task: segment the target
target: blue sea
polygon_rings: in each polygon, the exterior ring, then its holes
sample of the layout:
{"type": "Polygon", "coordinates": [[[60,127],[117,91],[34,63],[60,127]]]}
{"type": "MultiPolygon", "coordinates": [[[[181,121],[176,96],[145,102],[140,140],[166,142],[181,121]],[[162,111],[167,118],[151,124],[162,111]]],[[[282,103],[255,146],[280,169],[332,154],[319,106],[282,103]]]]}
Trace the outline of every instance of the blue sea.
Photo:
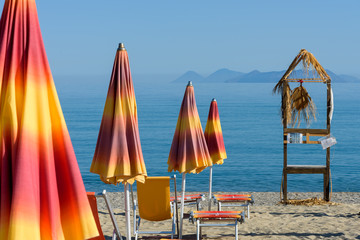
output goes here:
{"type": "MultiPolygon", "coordinates": [[[[214,165],[213,170],[213,191],[280,191],[283,162],[283,140],[280,110],[281,96],[271,94],[275,83],[194,83],[196,102],[203,129],[206,124],[210,103],[213,97],[217,99],[227,158],[222,165],[214,165]]],[[[84,182],[87,191],[123,191],[122,185],[115,186],[105,184],[99,180],[99,176],[89,172],[96,144],[108,87],[110,76],[94,76],[90,77],[78,76],[55,76],[54,78],[62,108],[84,182]]],[[[186,83],[173,83],[171,76],[133,76],[134,86],[138,109],[139,129],[144,159],[149,176],[174,175],[167,172],[167,161],[183,96],[185,91],[186,83]]],[[[331,149],[331,169],[332,191],[337,192],[345,191],[360,192],[360,84],[346,83],[333,83],[334,103],[334,111],[331,128],[331,132],[338,142],[331,149]]],[[[326,151],[318,144],[288,144],[288,163],[295,165],[326,165],[326,151]]],[[[288,191],[306,192],[311,191],[323,192],[323,176],[319,174],[297,174],[288,176],[288,191]]],[[[304,87],[308,90],[318,109],[317,121],[312,124],[310,128],[325,128],[326,110],[326,85],[319,83],[304,83],[304,87]]],[[[208,191],[209,170],[205,170],[199,174],[187,174],[186,191],[208,191]]],[[[180,187],[181,174],[177,173],[179,186],[180,187]]]]}

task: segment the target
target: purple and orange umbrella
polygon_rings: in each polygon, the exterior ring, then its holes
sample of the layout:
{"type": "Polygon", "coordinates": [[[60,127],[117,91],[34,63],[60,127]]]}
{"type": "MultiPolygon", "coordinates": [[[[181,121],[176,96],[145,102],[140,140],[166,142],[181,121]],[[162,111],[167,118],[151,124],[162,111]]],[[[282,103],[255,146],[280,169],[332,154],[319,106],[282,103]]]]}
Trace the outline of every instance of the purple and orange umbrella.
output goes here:
{"type": "Polygon", "coordinates": [[[100,175],[100,178],[103,182],[116,185],[119,183],[124,183],[125,203],[125,211],[127,227],[127,239],[131,239],[130,224],[129,184],[133,184],[135,180],[137,181],[144,182],[147,175],[141,147],[138,127],[137,108],[127,51],[122,43],[120,43],[116,54],[109,86],[95,152],[90,171],[100,175]]]}
{"type": "Polygon", "coordinates": [[[190,81],[186,88],[181,107],[169,155],[168,162],[168,172],[177,171],[182,174],[182,191],[181,202],[180,239],[182,236],[183,215],[184,209],[184,199],[185,191],[186,173],[199,173],[207,167],[212,165],[212,163],[206,142],[199,117],[194,94],[194,88],[190,81]]]}
{"type": "MultiPolygon", "coordinates": [[[[211,158],[213,164],[223,164],[223,160],[227,158],[223,137],[217,103],[216,98],[211,101],[208,118],[204,134],[211,158]]],[[[209,211],[211,210],[211,206],[212,184],[212,174],[213,166],[210,166],[209,181],[209,211]]]]}
{"type": "Polygon", "coordinates": [[[39,25],[35,0],[6,0],[4,6],[0,22],[0,130],[1,134],[0,143],[0,239],[87,239],[99,235],[87,197],[85,189],[68,131],[61,108],[47,59],[39,25]]]}

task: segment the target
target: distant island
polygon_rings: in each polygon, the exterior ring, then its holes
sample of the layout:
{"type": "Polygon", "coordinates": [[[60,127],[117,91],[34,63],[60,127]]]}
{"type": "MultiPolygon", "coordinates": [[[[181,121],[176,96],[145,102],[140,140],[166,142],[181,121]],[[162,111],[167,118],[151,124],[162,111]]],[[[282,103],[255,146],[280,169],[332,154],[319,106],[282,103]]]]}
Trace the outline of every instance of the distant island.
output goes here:
{"type": "MultiPolygon", "coordinates": [[[[248,73],[238,72],[224,68],[218,70],[206,77],[199,74],[194,71],[188,71],[173,81],[176,82],[181,82],[185,83],[189,81],[198,82],[214,82],[237,83],[274,83],[278,82],[285,72],[285,70],[279,71],[261,72],[257,70],[252,71],[248,73]]],[[[360,83],[360,78],[353,76],[341,74],[336,74],[330,70],[326,70],[329,75],[334,83],[360,83]]]]}

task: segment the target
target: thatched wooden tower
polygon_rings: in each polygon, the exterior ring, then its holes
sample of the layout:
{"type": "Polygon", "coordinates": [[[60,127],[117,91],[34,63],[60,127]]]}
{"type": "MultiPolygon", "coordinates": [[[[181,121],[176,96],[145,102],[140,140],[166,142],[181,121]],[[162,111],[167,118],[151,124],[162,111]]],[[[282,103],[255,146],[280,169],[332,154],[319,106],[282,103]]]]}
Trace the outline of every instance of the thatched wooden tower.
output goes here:
{"type": "Polygon", "coordinates": [[[282,117],[284,141],[283,148],[283,179],[282,183],[283,201],[287,203],[287,174],[323,174],[324,178],[324,199],[330,201],[330,193],[329,189],[330,181],[330,147],[326,149],[326,165],[287,165],[287,153],[288,137],[292,134],[296,133],[302,144],[319,144],[319,141],[310,141],[310,137],[326,136],[330,135],[330,124],[332,116],[332,100],[331,79],[323,68],[312,54],[304,49],[302,49],[293,61],[285,73],[275,87],[273,92],[282,93],[282,98],[281,111],[282,117]],[[302,85],[303,82],[320,83],[326,84],[327,94],[327,106],[326,129],[299,128],[301,119],[304,119],[307,124],[310,125],[311,120],[316,118],[315,114],[316,108],[311,98],[306,90],[302,85]],[[300,86],[291,91],[289,82],[298,82],[300,86]],[[296,74],[295,69],[298,65],[303,67],[301,74],[296,74]],[[304,141],[303,136],[306,138],[304,141]]]}

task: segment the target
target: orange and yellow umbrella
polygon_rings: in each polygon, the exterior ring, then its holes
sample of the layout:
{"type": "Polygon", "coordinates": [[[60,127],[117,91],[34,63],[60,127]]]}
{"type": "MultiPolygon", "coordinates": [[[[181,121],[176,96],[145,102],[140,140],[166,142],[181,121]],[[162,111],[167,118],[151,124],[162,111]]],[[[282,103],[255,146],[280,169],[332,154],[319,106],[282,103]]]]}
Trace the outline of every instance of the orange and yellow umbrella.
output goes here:
{"type": "Polygon", "coordinates": [[[137,107],[129,63],[128,55],[123,44],[120,44],[116,54],[102,119],[101,123],[96,147],[93,160],[90,171],[100,175],[101,180],[106,183],[116,184],[123,182],[132,184],[135,180],[144,182],[147,175],[142,152],[138,128],[137,107]]]}
{"type": "Polygon", "coordinates": [[[205,129],[204,135],[213,164],[223,164],[223,160],[227,158],[223,137],[219,114],[218,107],[216,99],[213,99],[211,102],[208,117],[207,123],[205,129]]]}
{"type": "Polygon", "coordinates": [[[141,147],[138,127],[137,108],[127,51],[122,43],[120,43],[116,54],[106,100],[102,120],[100,127],[97,143],[90,171],[100,175],[101,180],[106,183],[113,184],[124,183],[125,201],[125,210],[127,229],[127,239],[131,239],[130,226],[130,218],[129,191],[128,184],[132,184],[136,180],[140,182],[144,182],[147,175],[141,147]]]}
{"type": "Polygon", "coordinates": [[[199,173],[207,167],[212,165],[212,163],[206,142],[202,128],[195,100],[194,89],[190,81],[186,88],[181,107],[169,155],[168,162],[168,172],[177,171],[182,174],[182,193],[181,202],[180,239],[182,236],[182,228],[184,205],[185,186],[186,178],[186,173],[199,173]]]}
{"type": "MultiPolygon", "coordinates": [[[[205,129],[205,133],[204,133],[206,141],[213,164],[223,164],[223,160],[227,158],[223,137],[217,103],[216,98],[211,101],[209,112],[207,123],[205,129]]],[[[209,210],[211,210],[211,205],[212,183],[212,167],[211,165],[209,176],[209,210]]]]}
{"type": "Polygon", "coordinates": [[[205,139],[197,109],[194,92],[194,88],[190,82],[186,88],[179,115],[168,159],[168,172],[177,171],[180,173],[199,173],[207,167],[212,165],[207,145],[205,139]]]}
{"type": "Polygon", "coordinates": [[[0,22],[0,153],[0,239],[87,239],[98,235],[96,224],[93,217],[68,131],[60,105],[43,44],[37,13],[36,5],[34,0],[6,0],[4,6],[0,22]]]}

